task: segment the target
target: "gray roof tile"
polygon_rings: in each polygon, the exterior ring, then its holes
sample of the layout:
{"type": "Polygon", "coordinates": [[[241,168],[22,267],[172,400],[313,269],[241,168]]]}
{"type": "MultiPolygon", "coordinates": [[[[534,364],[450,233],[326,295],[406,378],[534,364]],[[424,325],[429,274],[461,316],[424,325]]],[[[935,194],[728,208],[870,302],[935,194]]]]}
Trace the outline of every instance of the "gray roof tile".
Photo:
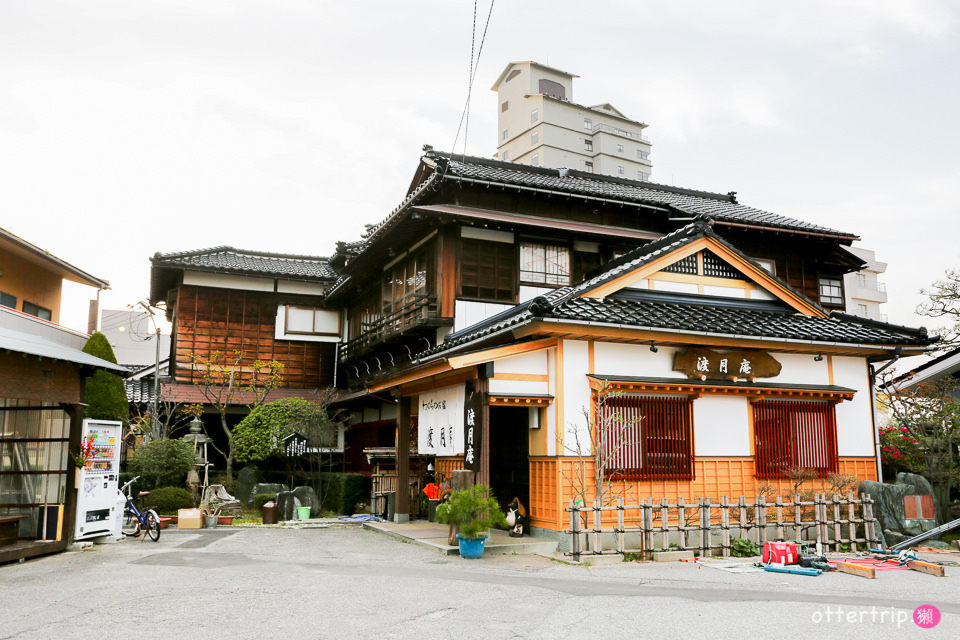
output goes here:
{"type": "Polygon", "coordinates": [[[281,254],[242,250],[227,246],[185,252],[162,254],[157,252],[151,260],[156,266],[179,267],[201,270],[282,276],[297,278],[332,280],[337,279],[337,274],[330,266],[327,258],[322,257],[281,254]]]}

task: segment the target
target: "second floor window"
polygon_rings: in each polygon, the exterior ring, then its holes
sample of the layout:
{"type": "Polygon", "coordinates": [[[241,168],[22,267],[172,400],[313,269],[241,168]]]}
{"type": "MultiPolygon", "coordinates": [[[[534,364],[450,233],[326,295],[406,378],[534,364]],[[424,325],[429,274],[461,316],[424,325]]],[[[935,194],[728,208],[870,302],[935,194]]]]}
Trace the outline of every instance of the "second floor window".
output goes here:
{"type": "Polygon", "coordinates": [[[17,297],[6,293],[0,292],[0,306],[10,307],[8,308],[16,309],[17,303],[17,297]]]}
{"type": "Polygon", "coordinates": [[[593,173],[594,169],[594,167],[593,162],[589,161],[585,161],[585,171],[589,173],[593,173]]]}
{"type": "Polygon", "coordinates": [[[37,317],[44,320],[51,321],[52,319],[52,312],[48,309],[39,306],[24,300],[22,308],[23,313],[37,317]]]}
{"type": "Polygon", "coordinates": [[[335,323],[331,324],[331,316],[330,312],[313,307],[287,305],[286,309],[285,332],[291,334],[334,335],[338,334],[339,328],[335,323]]]}
{"type": "Polygon", "coordinates": [[[593,151],[593,145],[592,140],[586,139],[584,141],[584,147],[586,151],[593,151]]]}
{"type": "Polygon", "coordinates": [[[819,280],[819,295],[821,304],[836,306],[842,306],[844,303],[842,280],[837,277],[825,277],[821,276],[819,280]]]}
{"type": "Polygon", "coordinates": [[[483,301],[512,303],[516,301],[515,244],[463,238],[461,246],[460,282],[460,295],[464,298],[483,301]]]}
{"type": "Polygon", "coordinates": [[[520,283],[525,284],[542,285],[565,286],[570,284],[570,253],[569,248],[565,246],[528,242],[521,242],[520,247],[520,283]]]}

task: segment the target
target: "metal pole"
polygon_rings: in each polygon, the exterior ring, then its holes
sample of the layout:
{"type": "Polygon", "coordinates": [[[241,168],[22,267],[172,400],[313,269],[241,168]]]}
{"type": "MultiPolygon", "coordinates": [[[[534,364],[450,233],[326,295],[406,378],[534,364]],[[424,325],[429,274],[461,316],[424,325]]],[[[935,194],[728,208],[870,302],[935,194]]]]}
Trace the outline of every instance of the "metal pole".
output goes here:
{"type": "Polygon", "coordinates": [[[155,364],[153,398],[153,421],[154,419],[153,430],[155,434],[159,427],[159,415],[158,411],[159,393],[159,360],[161,329],[156,326],[156,333],[155,364]]]}

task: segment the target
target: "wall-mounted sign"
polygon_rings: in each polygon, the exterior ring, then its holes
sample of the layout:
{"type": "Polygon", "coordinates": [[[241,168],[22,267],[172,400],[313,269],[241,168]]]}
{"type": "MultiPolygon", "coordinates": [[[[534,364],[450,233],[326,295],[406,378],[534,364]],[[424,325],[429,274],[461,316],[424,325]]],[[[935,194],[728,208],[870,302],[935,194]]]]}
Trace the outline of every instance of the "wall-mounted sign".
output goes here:
{"type": "Polygon", "coordinates": [[[423,454],[433,454],[443,456],[451,456],[464,453],[464,419],[465,385],[458,385],[421,394],[418,399],[418,453],[423,454]]]}
{"type": "Polygon", "coordinates": [[[295,432],[283,438],[283,449],[286,457],[300,457],[307,453],[307,448],[308,442],[306,437],[299,433],[295,432]]]}
{"type": "Polygon", "coordinates": [[[464,432],[463,436],[464,446],[464,469],[472,471],[480,471],[481,431],[481,414],[483,407],[483,393],[475,391],[470,384],[466,396],[464,410],[464,432]]]}
{"type": "Polygon", "coordinates": [[[690,379],[711,380],[745,380],[754,381],[758,378],[770,378],[778,376],[781,371],[781,364],[765,351],[735,350],[722,352],[704,348],[689,348],[682,352],[676,352],[673,370],[684,372],[690,379]]]}

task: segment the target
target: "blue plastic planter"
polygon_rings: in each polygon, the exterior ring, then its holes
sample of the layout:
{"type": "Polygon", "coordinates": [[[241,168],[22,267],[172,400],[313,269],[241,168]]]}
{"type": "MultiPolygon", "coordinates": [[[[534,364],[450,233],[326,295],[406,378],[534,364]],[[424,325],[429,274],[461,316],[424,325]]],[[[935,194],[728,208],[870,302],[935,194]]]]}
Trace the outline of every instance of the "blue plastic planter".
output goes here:
{"type": "Polygon", "coordinates": [[[470,538],[457,534],[459,545],[460,556],[463,558],[474,559],[481,557],[483,553],[486,536],[474,538],[470,538]]]}

